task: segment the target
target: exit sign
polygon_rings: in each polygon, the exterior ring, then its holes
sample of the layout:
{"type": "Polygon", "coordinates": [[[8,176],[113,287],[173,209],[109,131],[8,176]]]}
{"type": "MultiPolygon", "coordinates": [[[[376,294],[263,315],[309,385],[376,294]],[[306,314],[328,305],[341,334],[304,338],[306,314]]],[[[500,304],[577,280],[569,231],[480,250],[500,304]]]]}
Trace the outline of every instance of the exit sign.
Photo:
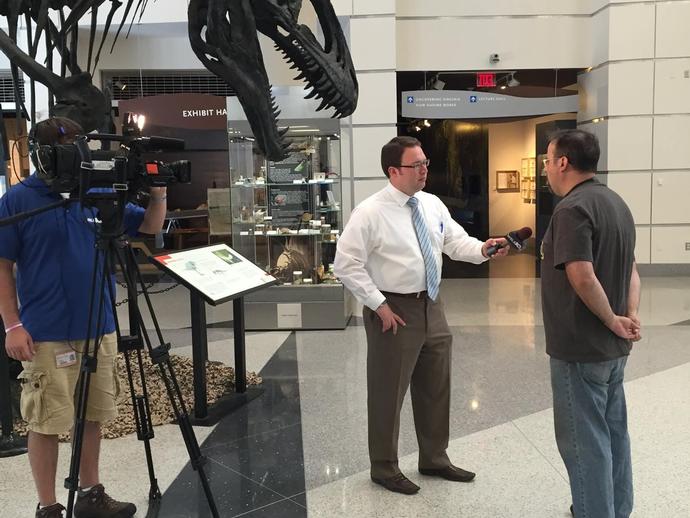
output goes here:
{"type": "Polygon", "coordinates": [[[496,77],[495,73],[476,73],[476,87],[496,87],[496,77]]]}

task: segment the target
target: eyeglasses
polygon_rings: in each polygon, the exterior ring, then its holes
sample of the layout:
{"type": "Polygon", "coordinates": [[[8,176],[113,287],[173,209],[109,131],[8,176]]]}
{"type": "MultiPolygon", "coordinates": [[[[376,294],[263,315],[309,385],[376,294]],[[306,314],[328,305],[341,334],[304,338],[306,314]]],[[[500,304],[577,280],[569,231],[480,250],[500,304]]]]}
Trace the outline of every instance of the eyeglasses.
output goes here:
{"type": "Polygon", "coordinates": [[[431,164],[429,159],[425,159],[417,162],[415,162],[409,165],[400,165],[397,167],[402,168],[411,168],[416,170],[414,171],[418,171],[423,167],[427,167],[431,164]]]}
{"type": "Polygon", "coordinates": [[[546,167],[547,163],[552,160],[556,160],[560,158],[565,157],[565,155],[562,155],[558,157],[554,157],[553,159],[549,158],[542,158],[543,166],[546,167]]]}

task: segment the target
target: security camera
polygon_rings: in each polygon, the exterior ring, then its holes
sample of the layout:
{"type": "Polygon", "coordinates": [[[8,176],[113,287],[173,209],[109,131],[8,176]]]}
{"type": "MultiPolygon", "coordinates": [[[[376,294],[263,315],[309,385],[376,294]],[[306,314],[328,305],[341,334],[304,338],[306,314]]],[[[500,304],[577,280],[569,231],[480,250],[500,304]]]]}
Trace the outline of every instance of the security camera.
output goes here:
{"type": "Polygon", "coordinates": [[[490,57],[489,60],[491,64],[500,62],[500,57],[498,53],[492,53],[494,54],[490,54],[490,57]]]}

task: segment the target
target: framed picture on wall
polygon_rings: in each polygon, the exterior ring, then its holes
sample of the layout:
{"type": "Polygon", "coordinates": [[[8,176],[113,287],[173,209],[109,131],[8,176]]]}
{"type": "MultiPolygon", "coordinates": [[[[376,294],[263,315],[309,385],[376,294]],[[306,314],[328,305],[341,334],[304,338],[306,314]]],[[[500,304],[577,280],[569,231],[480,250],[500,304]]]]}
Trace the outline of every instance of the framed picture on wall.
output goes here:
{"type": "Polygon", "coordinates": [[[496,190],[499,192],[520,192],[520,172],[516,170],[496,170],[496,190]]]}

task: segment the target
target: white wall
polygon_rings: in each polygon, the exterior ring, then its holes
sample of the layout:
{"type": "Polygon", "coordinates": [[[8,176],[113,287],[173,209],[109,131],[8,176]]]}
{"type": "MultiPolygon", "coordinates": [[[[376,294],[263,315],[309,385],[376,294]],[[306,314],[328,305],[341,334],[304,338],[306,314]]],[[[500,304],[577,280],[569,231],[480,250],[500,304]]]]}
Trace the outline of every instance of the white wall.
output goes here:
{"type": "Polygon", "coordinates": [[[397,52],[398,70],[506,70],[536,68],[584,68],[589,66],[592,42],[582,36],[588,32],[589,18],[572,16],[534,17],[525,18],[493,17],[468,17],[425,19],[398,19],[397,28],[398,41],[397,52]],[[494,64],[489,63],[489,55],[499,53],[500,63],[494,64]]]}
{"type": "MultiPolygon", "coordinates": [[[[108,70],[138,71],[159,70],[188,70],[207,71],[192,50],[186,30],[186,26],[179,24],[167,24],[164,31],[152,31],[148,28],[134,27],[129,38],[119,39],[112,54],[104,50],[94,76],[96,83],[100,85],[101,71],[108,70]]],[[[290,69],[280,53],[274,49],[272,40],[260,35],[259,39],[269,79],[274,86],[288,86],[302,83],[292,79],[299,73],[290,69]]],[[[88,33],[83,29],[80,34],[80,62],[85,68],[88,52],[88,33]]]]}
{"type": "Polygon", "coordinates": [[[517,2],[513,0],[435,0],[431,2],[421,2],[417,0],[397,0],[397,13],[399,17],[438,17],[442,16],[455,17],[497,16],[554,15],[587,15],[592,12],[591,7],[586,0],[521,0],[517,2]]]}
{"type": "MultiPolygon", "coordinates": [[[[154,24],[176,22],[182,22],[186,23],[187,18],[188,0],[156,0],[147,2],[147,6],[141,19],[141,24],[154,24]]],[[[102,26],[105,24],[109,10],[110,2],[106,2],[98,11],[98,24],[102,26]]],[[[126,2],[122,2],[123,4],[116,13],[113,23],[118,23],[124,13],[124,9],[126,2]]],[[[80,26],[85,27],[90,26],[90,16],[84,16],[80,22],[80,26]]],[[[130,12],[130,20],[132,16],[132,12],[130,12]]]]}
{"type": "Polygon", "coordinates": [[[599,168],[608,172],[608,184],[624,198],[630,207],[637,226],[636,256],[639,263],[690,263],[690,251],[685,251],[685,243],[690,241],[690,210],[686,198],[690,190],[690,50],[690,34],[687,30],[687,23],[690,18],[690,2],[680,0],[652,2],[613,2],[593,17],[592,38],[597,44],[592,60],[593,71],[580,75],[581,108],[578,118],[579,126],[597,134],[603,146],[599,168]]]}
{"type": "Polygon", "coordinates": [[[351,117],[349,129],[351,136],[350,161],[352,165],[352,176],[343,182],[344,218],[348,217],[351,209],[364,199],[385,186],[387,181],[380,167],[380,150],[385,143],[397,135],[396,56],[397,37],[396,33],[395,0],[353,0],[349,2],[339,2],[340,8],[336,7],[338,14],[350,11],[349,28],[350,49],[359,84],[358,108],[351,117]],[[348,191],[350,206],[344,205],[348,191]]]}

